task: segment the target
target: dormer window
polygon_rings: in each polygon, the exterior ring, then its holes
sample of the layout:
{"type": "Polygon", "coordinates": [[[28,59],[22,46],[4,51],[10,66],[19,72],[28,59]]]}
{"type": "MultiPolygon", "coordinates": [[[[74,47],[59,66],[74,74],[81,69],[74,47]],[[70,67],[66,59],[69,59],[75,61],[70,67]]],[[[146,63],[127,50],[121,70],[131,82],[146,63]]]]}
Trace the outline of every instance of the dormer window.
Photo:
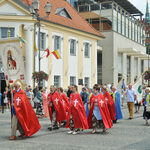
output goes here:
{"type": "Polygon", "coordinates": [[[71,19],[72,19],[68,12],[65,8],[58,8],[55,13],[57,15],[71,19]]]}

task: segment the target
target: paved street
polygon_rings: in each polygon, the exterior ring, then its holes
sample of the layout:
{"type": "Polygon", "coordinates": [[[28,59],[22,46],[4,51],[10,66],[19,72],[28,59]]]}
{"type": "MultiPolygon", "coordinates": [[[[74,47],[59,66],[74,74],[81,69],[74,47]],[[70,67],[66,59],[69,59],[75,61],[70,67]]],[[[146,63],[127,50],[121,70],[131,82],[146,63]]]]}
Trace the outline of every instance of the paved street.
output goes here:
{"type": "Polygon", "coordinates": [[[128,116],[128,113],[126,108],[123,109],[123,111],[124,119],[120,121],[109,130],[106,134],[102,134],[100,130],[98,134],[92,135],[90,130],[84,132],[77,135],[68,135],[67,133],[68,129],[62,128],[56,131],[51,131],[53,132],[48,131],[47,128],[49,124],[49,120],[48,118],[44,119],[40,119],[40,122],[42,126],[41,130],[35,135],[30,138],[22,140],[23,139],[19,139],[15,141],[10,141],[8,140],[10,133],[10,112],[5,112],[3,115],[0,111],[0,150],[10,150],[8,149],[15,150],[60,150],[104,150],[102,149],[109,150],[144,150],[150,150],[150,126],[145,126],[145,122],[142,118],[143,109],[141,106],[141,110],[139,114],[134,115],[134,119],[132,120],[127,120],[128,116]]]}

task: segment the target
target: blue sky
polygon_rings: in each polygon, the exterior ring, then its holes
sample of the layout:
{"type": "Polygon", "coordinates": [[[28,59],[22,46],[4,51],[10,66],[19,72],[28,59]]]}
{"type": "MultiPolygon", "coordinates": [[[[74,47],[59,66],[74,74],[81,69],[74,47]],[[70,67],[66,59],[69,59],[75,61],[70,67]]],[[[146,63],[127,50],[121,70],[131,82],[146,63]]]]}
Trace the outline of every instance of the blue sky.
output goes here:
{"type": "MultiPolygon", "coordinates": [[[[143,11],[141,12],[145,15],[146,10],[146,6],[147,0],[129,0],[132,4],[136,6],[140,11],[143,11]]],[[[148,0],[149,4],[149,9],[150,7],[150,0],[148,0]]]]}

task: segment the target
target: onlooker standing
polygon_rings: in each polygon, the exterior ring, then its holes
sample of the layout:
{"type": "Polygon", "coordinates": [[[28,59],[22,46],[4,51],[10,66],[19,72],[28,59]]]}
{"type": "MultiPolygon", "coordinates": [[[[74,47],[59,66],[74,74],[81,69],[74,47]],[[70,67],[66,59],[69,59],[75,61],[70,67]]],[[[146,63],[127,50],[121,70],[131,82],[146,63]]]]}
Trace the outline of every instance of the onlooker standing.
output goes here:
{"type": "Polygon", "coordinates": [[[36,114],[38,115],[42,115],[41,116],[45,113],[43,113],[43,100],[42,91],[43,91],[42,87],[39,87],[39,91],[38,91],[36,96],[39,101],[37,104],[36,114]]]}
{"type": "Polygon", "coordinates": [[[144,101],[144,109],[143,118],[145,119],[146,123],[146,125],[150,125],[148,124],[148,120],[150,119],[150,89],[148,88],[147,87],[144,101]]]}
{"type": "Polygon", "coordinates": [[[88,96],[88,95],[86,87],[83,87],[81,92],[80,95],[82,99],[83,104],[85,104],[87,102],[88,96]]]}
{"type": "Polygon", "coordinates": [[[70,96],[72,92],[72,86],[68,86],[67,96],[69,100],[70,98],[70,96]]]}
{"type": "Polygon", "coordinates": [[[4,93],[4,104],[6,104],[6,111],[10,110],[9,109],[9,101],[7,96],[8,92],[8,87],[6,87],[4,93]]]}
{"type": "Polygon", "coordinates": [[[25,91],[27,98],[28,96],[29,101],[31,101],[31,97],[30,88],[31,87],[27,86],[25,91]]]}
{"type": "Polygon", "coordinates": [[[47,97],[46,88],[43,88],[43,93],[42,91],[43,99],[43,110],[44,114],[43,117],[47,117],[49,115],[48,108],[48,104],[47,97]]]}
{"type": "Polygon", "coordinates": [[[134,104],[137,99],[136,93],[134,89],[132,89],[132,85],[130,84],[129,83],[128,88],[126,92],[127,102],[129,113],[129,119],[133,119],[133,110],[134,104]]]}
{"type": "Polygon", "coordinates": [[[33,90],[34,97],[36,97],[38,90],[38,86],[36,86],[33,90]]]}
{"type": "Polygon", "coordinates": [[[2,104],[2,94],[0,90],[0,107],[2,104]]]}

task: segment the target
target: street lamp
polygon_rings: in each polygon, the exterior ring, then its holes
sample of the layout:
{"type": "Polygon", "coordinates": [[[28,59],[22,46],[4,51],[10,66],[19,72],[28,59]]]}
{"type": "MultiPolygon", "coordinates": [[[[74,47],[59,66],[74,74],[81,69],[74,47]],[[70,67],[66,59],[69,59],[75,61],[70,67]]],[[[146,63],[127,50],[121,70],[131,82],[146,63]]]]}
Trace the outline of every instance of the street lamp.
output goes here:
{"type": "MultiPolygon", "coordinates": [[[[45,13],[46,11],[47,16],[46,16],[42,18],[41,18],[39,13],[40,5],[39,1],[38,0],[34,0],[30,6],[29,9],[30,13],[33,17],[33,18],[37,20],[38,32],[38,43],[39,57],[39,73],[40,71],[40,60],[41,62],[40,53],[40,29],[41,31],[40,26],[41,26],[40,21],[43,19],[48,17],[51,11],[52,7],[50,3],[48,1],[47,3],[44,8],[45,8],[45,13]]],[[[40,80],[39,82],[39,87],[40,85],[40,80]]]]}
{"type": "MultiPolygon", "coordinates": [[[[147,49],[148,59],[148,72],[149,70],[149,58],[150,50],[149,52],[150,48],[150,43],[146,43],[145,40],[146,42],[146,38],[145,35],[142,35],[142,39],[143,43],[142,41],[143,45],[145,42],[146,49],[147,49]]],[[[148,88],[150,85],[150,80],[148,80],[148,88]]]]}

